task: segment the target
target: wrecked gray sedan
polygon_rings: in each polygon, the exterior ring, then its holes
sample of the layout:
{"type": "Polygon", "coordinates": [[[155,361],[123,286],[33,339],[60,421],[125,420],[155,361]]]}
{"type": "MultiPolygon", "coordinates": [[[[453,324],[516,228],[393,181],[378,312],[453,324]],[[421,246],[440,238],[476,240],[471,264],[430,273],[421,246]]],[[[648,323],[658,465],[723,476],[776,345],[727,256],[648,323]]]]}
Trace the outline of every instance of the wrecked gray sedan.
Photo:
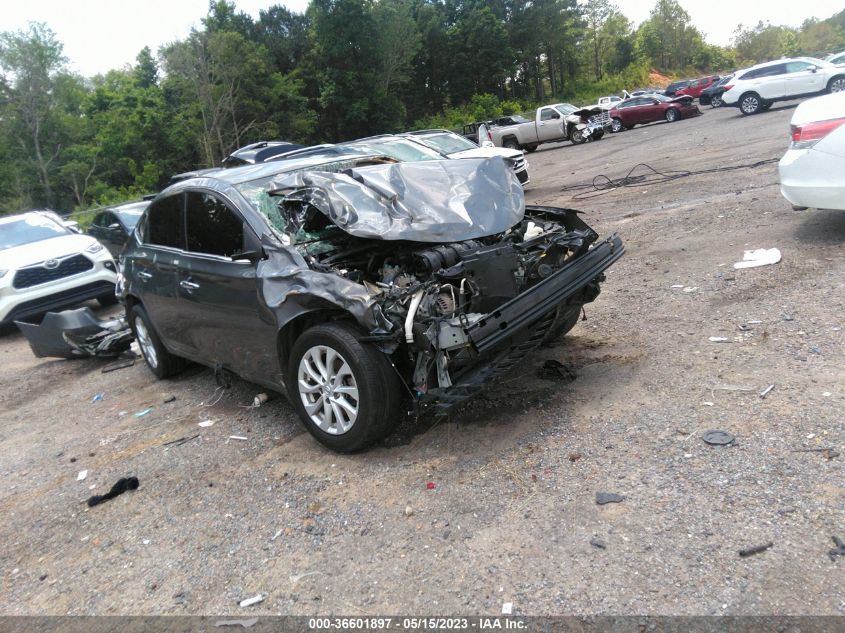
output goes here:
{"type": "Polygon", "coordinates": [[[408,403],[444,412],[474,395],[541,344],[570,330],[584,305],[597,297],[604,271],[624,253],[621,240],[615,235],[603,241],[572,210],[524,205],[523,191],[510,166],[500,158],[396,163],[383,158],[352,153],[230,169],[179,182],[162,192],[149,206],[122,256],[123,272],[117,287],[146,363],[159,379],[178,373],[187,359],[221,370],[227,370],[272,389],[285,391],[308,429],[322,444],[339,451],[357,451],[388,434],[408,403]]]}

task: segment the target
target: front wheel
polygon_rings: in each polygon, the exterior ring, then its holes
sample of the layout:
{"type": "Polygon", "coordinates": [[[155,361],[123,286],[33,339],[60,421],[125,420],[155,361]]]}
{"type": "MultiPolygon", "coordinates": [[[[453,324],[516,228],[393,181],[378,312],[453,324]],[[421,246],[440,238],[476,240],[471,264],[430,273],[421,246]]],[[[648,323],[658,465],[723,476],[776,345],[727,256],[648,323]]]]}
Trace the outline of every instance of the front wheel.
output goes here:
{"type": "Polygon", "coordinates": [[[845,75],[840,75],[832,78],[828,83],[827,90],[829,93],[833,93],[845,91],[845,75]]]}
{"type": "Polygon", "coordinates": [[[586,138],[582,130],[575,128],[573,128],[570,134],[570,139],[573,145],[578,145],[582,144],[586,142],[586,138]]]}
{"type": "Polygon", "coordinates": [[[535,151],[538,147],[538,145],[534,144],[533,145],[529,145],[524,147],[524,151],[530,153],[535,151]]]}
{"type": "Polygon", "coordinates": [[[669,108],[665,114],[665,120],[670,123],[676,121],[680,118],[678,110],[674,108],[669,108]]]}
{"type": "Polygon", "coordinates": [[[748,93],[740,98],[739,105],[740,103],[740,111],[745,115],[752,115],[761,111],[763,105],[760,96],[755,93],[748,93]]]}
{"type": "Polygon", "coordinates": [[[326,323],[311,328],[301,335],[294,344],[289,358],[287,380],[290,399],[309,432],[321,443],[331,449],[342,452],[353,452],[364,448],[384,438],[392,429],[399,417],[401,398],[401,385],[397,374],[384,354],[372,345],[359,341],[360,333],[352,326],[345,323],[326,323]]]}
{"type": "Polygon", "coordinates": [[[595,142],[596,141],[600,140],[603,136],[605,131],[601,130],[597,130],[593,132],[592,138],[595,142]]]}
{"type": "Polygon", "coordinates": [[[184,369],[185,360],[168,352],[152,326],[148,315],[141,305],[135,305],[130,312],[130,326],[134,333],[142,354],[148,367],[158,379],[164,379],[176,374],[184,369]]]}
{"type": "Polygon", "coordinates": [[[516,139],[512,138],[509,138],[503,142],[503,147],[510,149],[520,150],[520,146],[516,139]]]}
{"type": "Polygon", "coordinates": [[[723,102],[720,96],[713,95],[711,98],[710,106],[714,108],[718,108],[722,106],[723,102]]]}
{"type": "Polygon", "coordinates": [[[611,131],[613,133],[617,133],[622,131],[624,126],[621,119],[616,118],[612,118],[611,131]]]}

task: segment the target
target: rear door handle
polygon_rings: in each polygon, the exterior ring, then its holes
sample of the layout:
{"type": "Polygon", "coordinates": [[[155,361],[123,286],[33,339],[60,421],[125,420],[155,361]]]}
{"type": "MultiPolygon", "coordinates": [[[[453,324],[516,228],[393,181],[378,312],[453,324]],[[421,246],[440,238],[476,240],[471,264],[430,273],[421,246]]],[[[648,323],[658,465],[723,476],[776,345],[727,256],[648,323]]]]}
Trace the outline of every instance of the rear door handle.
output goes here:
{"type": "Polygon", "coordinates": [[[190,291],[196,290],[200,288],[199,284],[194,283],[189,281],[184,280],[180,282],[180,286],[184,289],[190,291]]]}
{"type": "Polygon", "coordinates": [[[154,276],[152,274],[145,272],[141,271],[137,273],[138,277],[146,281],[150,279],[154,276]]]}

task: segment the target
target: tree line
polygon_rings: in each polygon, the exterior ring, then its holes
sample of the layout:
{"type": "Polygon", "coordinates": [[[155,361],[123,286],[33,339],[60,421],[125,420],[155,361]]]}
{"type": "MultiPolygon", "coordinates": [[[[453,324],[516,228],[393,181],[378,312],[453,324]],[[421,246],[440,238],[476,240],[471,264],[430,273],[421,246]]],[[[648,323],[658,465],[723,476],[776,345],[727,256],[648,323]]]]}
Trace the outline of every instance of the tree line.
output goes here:
{"type": "Polygon", "coordinates": [[[709,45],[677,0],[657,0],[649,18],[637,27],[609,0],[312,0],[303,14],[278,5],[268,7],[255,19],[227,0],[212,0],[200,28],[154,52],[144,47],[132,65],[89,78],[69,72],[61,43],[45,24],[32,23],[27,30],[0,34],[0,214],[30,208],[81,209],[128,200],[159,190],[174,173],[216,165],[235,148],[257,140],[278,138],[303,143],[332,142],[421,126],[454,125],[500,114],[509,114],[555,98],[586,103],[600,94],[650,85],[649,70],[671,74],[717,72],[788,54],[819,54],[845,48],[845,10],[825,21],[808,20],[799,29],[762,24],[736,30],[733,48],[709,45]]]}

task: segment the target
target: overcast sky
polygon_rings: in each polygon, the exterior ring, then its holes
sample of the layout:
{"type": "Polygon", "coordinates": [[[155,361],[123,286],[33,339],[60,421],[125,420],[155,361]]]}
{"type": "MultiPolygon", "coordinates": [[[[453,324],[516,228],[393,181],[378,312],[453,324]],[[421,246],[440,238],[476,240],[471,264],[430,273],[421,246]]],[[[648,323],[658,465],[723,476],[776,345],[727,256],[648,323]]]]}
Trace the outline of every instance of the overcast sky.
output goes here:
{"type": "MultiPolygon", "coordinates": [[[[72,69],[87,77],[132,63],[140,50],[147,45],[155,52],[163,44],[185,37],[193,27],[199,27],[201,18],[207,13],[208,0],[18,0],[4,2],[0,22],[0,31],[24,29],[29,21],[45,22],[55,32],[62,43],[72,69]]],[[[756,3],[745,0],[679,0],[690,14],[694,25],[704,32],[708,42],[727,46],[737,24],[754,25],[761,19],[777,24],[797,26],[809,17],[826,18],[843,9],[843,0],[804,0],[800,2],[781,0],[756,3]]],[[[656,0],[615,0],[625,15],[637,24],[647,18],[656,0]]],[[[260,9],[279,3],[271,0],[235,0],[239,9],[257,17],[260,9]]],[[[293,11],[304,11],[308,0],[290,0],[282,3],[293,11]]]]}

